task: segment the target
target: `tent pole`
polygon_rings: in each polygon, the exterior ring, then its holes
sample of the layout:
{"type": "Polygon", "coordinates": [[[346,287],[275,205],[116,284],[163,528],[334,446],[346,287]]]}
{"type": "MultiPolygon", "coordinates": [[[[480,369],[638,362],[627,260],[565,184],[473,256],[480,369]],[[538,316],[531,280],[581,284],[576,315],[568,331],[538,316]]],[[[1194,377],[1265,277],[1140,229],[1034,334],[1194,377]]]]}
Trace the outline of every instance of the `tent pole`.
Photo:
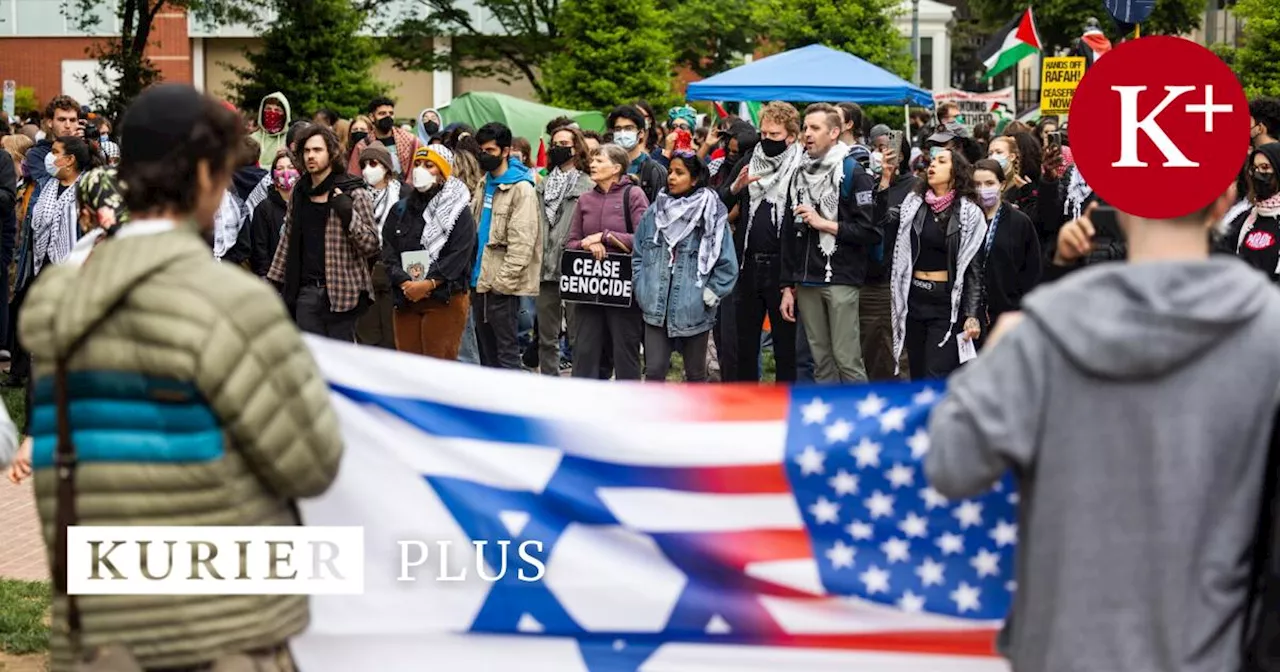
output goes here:
{"type": "Polygon", "coordinates": [[[904,103],[904,132],[908,137],[910,134],[910,107],[909,103],[904,103]]]}

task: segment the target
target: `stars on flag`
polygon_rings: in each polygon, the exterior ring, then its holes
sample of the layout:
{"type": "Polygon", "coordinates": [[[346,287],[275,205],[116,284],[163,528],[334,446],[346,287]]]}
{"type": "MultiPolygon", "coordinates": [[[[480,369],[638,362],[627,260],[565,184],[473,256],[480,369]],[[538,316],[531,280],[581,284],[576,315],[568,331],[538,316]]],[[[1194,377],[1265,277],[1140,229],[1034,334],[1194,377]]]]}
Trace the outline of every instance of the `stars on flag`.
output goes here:
{"type": "Polygon", "coordinates": [[[998,620],[1004,617],[1011,601],[1013,556],[1017,541],[1016,509],[1012,501],[1012,479],[1003,492],[993,492],[974,499],[949,501],[927,483],[922,465],[931,448],[927,425],[928,411],[942,397],[940,386],[894,385],[822,388],[820,398],[813,390],[793,389],[793,409],[787,431],[788,472],[814,548],[820,579],[829,594],[853,596],[911,613],[927,613],[971,619],[998,620]]]}

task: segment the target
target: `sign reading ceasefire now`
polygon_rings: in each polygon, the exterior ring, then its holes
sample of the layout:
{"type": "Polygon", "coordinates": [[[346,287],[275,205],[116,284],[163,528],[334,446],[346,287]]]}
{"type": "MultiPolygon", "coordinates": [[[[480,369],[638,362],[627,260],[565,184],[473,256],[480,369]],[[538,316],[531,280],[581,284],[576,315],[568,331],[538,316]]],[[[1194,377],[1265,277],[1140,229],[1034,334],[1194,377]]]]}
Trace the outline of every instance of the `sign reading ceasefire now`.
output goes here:
{"type": "Polygon", "coordinates": [[[1051,57],[1044,59],[1042,70],[1040,111],[1042,115],[1065,114],[1069,112],[1074,93],[1085,74],[1085,57],[1051,57]]]}

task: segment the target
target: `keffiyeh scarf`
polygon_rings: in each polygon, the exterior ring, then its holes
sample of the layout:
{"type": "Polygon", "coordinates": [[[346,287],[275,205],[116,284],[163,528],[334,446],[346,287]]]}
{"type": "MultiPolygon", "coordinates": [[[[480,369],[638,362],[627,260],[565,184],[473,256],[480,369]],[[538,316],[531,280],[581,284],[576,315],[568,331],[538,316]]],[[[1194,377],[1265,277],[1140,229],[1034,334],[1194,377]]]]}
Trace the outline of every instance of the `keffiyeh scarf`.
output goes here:
{"type": "MultiPolygon", "coordinates": [[[[925,203],[919,194],[911,193],[904,200],[900,209],[900,217],[890,276],[892,335],[893,350],[895,361],[899,361],[905,341],[905,330],[908,311],[908,300],[915,257],[911,242],[911,235],[915,228],[916,215],[925,203]]],[[[960,247],[957,254],[956,275],[952,278],[950,319],[948,331],[937,347],[942,347],[950,339],[960,311],[966,271],[975,260],[985,242],[988,223],[981,208],[966,197],[958,201],[960,224],[960,247]]],[[[895,374],[898,370],[895,362],[895,374]]]]}
{"type": "MultiPolygon", "coordinates": [[[[764,152],[762,147],[758,145],[752,153],[749,164],[749,176],[760,177],[759,181],[751,183],[748,188],[750,201],[747,223],[746,240],[750,241],[750,231],[757,210],[762,203],[767,202],[772,206],[772,219],[775,231],[779,231],[784,217],[788,192],[796,173],[804,159],[804,152],[799,143],[794,143],[776,157],[768,157],[764,152]]],[[[731,175],[729,179],[736,179],[737,175],[731,175]]]]}
{"type": "Polygon", "coordinates": [[[688,196],[680,198],[672,197],[665,189],[659,194],[654,204],[655,228],[654,242],[659,243],[659,235],[665,241],[669,255],[669,266],[675,263],[674,251],[677,245],[701,225],[703,230],[698,253],[698,274],[696,286],[702,287],[712,271],[720,255],[723,232],[727,224],[727,213],[717,194],[704,186],[688,196]]]}
{"type": "Polygon", "coordinates": [[[566,196],[572,192],[582,174],[575,167],[565,172],[557,167],[548,173],[544,183],[544,211],[548,222],[554,226],[562,204],[566,196]]]}
{"type": "Polygon", "coordinates": [[[465,184],[455,177],[449,177],[440,190],[428,203],[423,212],[424,225],[421,242],[429,257],[427,272],[431,270],[438,259],[441,251],[446,243],[461,211],[470,205],[471,195],[465,184]]]}
{"type": "MultiPolygon", "coordinates": [[[[806,154],[793,182],[793,195],[792,202],[797,205],[810,205],[824,218],[833,221],[837,220],[841,184],[844,176],[843,163],[850,150],[849,145],[838,141],[821,159],[813,159],[806,154]]],[[[826,257],[825,282],[830,283],[832,276],[831,258],[837,249],[836,238],[833,234],[820,232],[818,238],[819,251],[826,257]]]]}
{"type": "Polygon", "coordinates": [[[1066,213],[1068,217],[1068,221],[1078,219],[1083,213],[1084,204],[1093,192],[1084,179],[1077,166],[1071,170],[1066,196],[1066,213]]]}
{"type": "Polygon", "coordinates": [[[243,225],[248,218],[244,204],[232,190],[228,189],[225,193],[219,208],[215,214],[214,227],[214,257],[220,260],[235,246],[238,236],[243,225]]]}
{"type": "Polygon", "coordinates": [[[380,242],[382,239],[382,228],[391,209],[400,199],[401,184],[398,180],[391,179],[385,189],[377,190],[371,189],[374,196],[374,213],[380,242]]]}
{"type": "Polygon", "coordinates": [[[77,238],[78,222],[77,183],[67,187],[59,194],[59,182],[54,179],[47,182],[41,190],[32,221],[33,238],[34,270],[37,275],[46,261],[59,263],[68,256],[77,238]]]}

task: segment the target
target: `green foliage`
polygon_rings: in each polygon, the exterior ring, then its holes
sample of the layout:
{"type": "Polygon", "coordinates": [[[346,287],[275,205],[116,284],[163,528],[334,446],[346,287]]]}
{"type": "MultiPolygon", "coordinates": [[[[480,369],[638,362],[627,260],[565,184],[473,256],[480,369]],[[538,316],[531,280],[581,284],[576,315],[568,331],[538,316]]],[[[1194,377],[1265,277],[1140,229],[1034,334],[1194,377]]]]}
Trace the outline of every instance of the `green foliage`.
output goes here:
{"type": "MultiPolygon", "coordinates": [[[[418,0],[414,11],[394,16],[379,16],[390,36],[382,45],[383,53],[404,70],[452,70],[456,76],[494,78],[507,84],[520,79],[526,79],[543,102],[548,100],[541,73],[545,62],[559,48],[561,0],[418,0]],[[434,40],[441,37],[452,37],[451,50],[437,51],[433,46],[434,40]],[[474,21],[477,15],[485,15],[486,25],[474,21]]],[[[389,0],[369,0],[384,3],[389,0]]]]}
{"type": "Polygon", "coordinates": [[[323,107],[335,110],[343,117],[350,118],[364,111],[369,101],[387,90],[388,86],[374,79],[370,71],[378,59],[378,49],[373,39],[359,34],[366,17],[348,0],[273,0],[279,16],[264,34],[261,49],[246,55],[250,67],[232,67],[238,81],[228,83],[242,109],[257,110],[261,99],[272,92],[282,91],[289,100],[294,119],[323,107]]]}
{"type": "MultiPolygon", "coordinates": [[[[254,0],[115,0],[117,17],[121,28],[118,34],[103,36],[87,49],[87,54],[99,62],[99,75],[92,84],[86,77],[84,82],[93,94],[93,106],[102,111],[110,118],[118,118],[127,106],[142,90],[161,79],[161,74],[145,53],[156,17],[163,10],[186,10],[200,20],[216,22],[239,22],[253,25],[256,21],[254,0]],[[96,82],[106,82],[104,87],[96,82]]],[[[61,9],[73,30],[88,33],[112,33],[102,26],[100,9],[104,0],[62,0],[61,9]]]]}
{"type": "Polygon", "coordinates": [[[49,627],[44,620],[50,608],[51,593],[49,584],[45,582],[31,582],[0,578],[0,651],[16,655],[32,654],[47,651],[49,644],[49,627]]]}
{"type": "Polygon", "coordinates": [[[912,75],[913,67],[908,40],[901,36],[894,24],[894,18],[899,10],[897,0],[768,0],[757,0],[752,8],[753,21],[767,30],[768,45],[779,51],[819,43],[848,52],[909,80],[912,75]]]}
{"type": "Polygon", "coordinates": [[[1235,7],[1235,14],[1244,20],[1243,44],[1235,51],[1234,68],[1250,97],[1265,96],[1280,96],[1280,0],[1239,0],[1235,7]]]}
{"type": "Polygon", "coordinates": [[[40,103],[37,99],[33,87],[18,87],[15,92],[15,113],[23,117],[33,111],[40,112],[40,103]]]}
{"type": "Polygon", "coordinates": [[[675,62],[702,77],[707,77],[740,65],[744,54],[751,53],[755,38],[761,31],[751,12],[752,0],[658,0],[659,9],[669,17],[670,42],[675,48],[675,62]]]}
{"type": "MultiPolygon", "coordinates": [[[[1097,0],[1042,0],[1031,4],[1034,12],[1037,28],[1047,54],[1052,56],[1057,49],[1069,48],[1082,34],[1088,17],[1097,18],[1108,36],[1115,42],[1124,37],[1103,5],[1097,0]]],[[[1142,35],[1163,34],[1176,35],[1188,33],[1199,27],[1204,9],[1204,0],[1157,0],[1154,10],[1148,21],[1141,25],[1142,35]]],[[[970,0],[970,10],[979,18],[984,29],[995,30],[1023,12],[1029,4],[1028,0],[970,0]]]]}
{"type": "Polygon", "coordinates": [[[663,16],[652,0],[563,0],[559,13],[562,44],[566,47],[559,50],[546,62],[544,76],[548,103],[571,109],[590,110],[606,110],[618,104],[641,98],[648,100],[656,110],[665,110],[680,101],[672,86],[673,53],[663,16]]]}

